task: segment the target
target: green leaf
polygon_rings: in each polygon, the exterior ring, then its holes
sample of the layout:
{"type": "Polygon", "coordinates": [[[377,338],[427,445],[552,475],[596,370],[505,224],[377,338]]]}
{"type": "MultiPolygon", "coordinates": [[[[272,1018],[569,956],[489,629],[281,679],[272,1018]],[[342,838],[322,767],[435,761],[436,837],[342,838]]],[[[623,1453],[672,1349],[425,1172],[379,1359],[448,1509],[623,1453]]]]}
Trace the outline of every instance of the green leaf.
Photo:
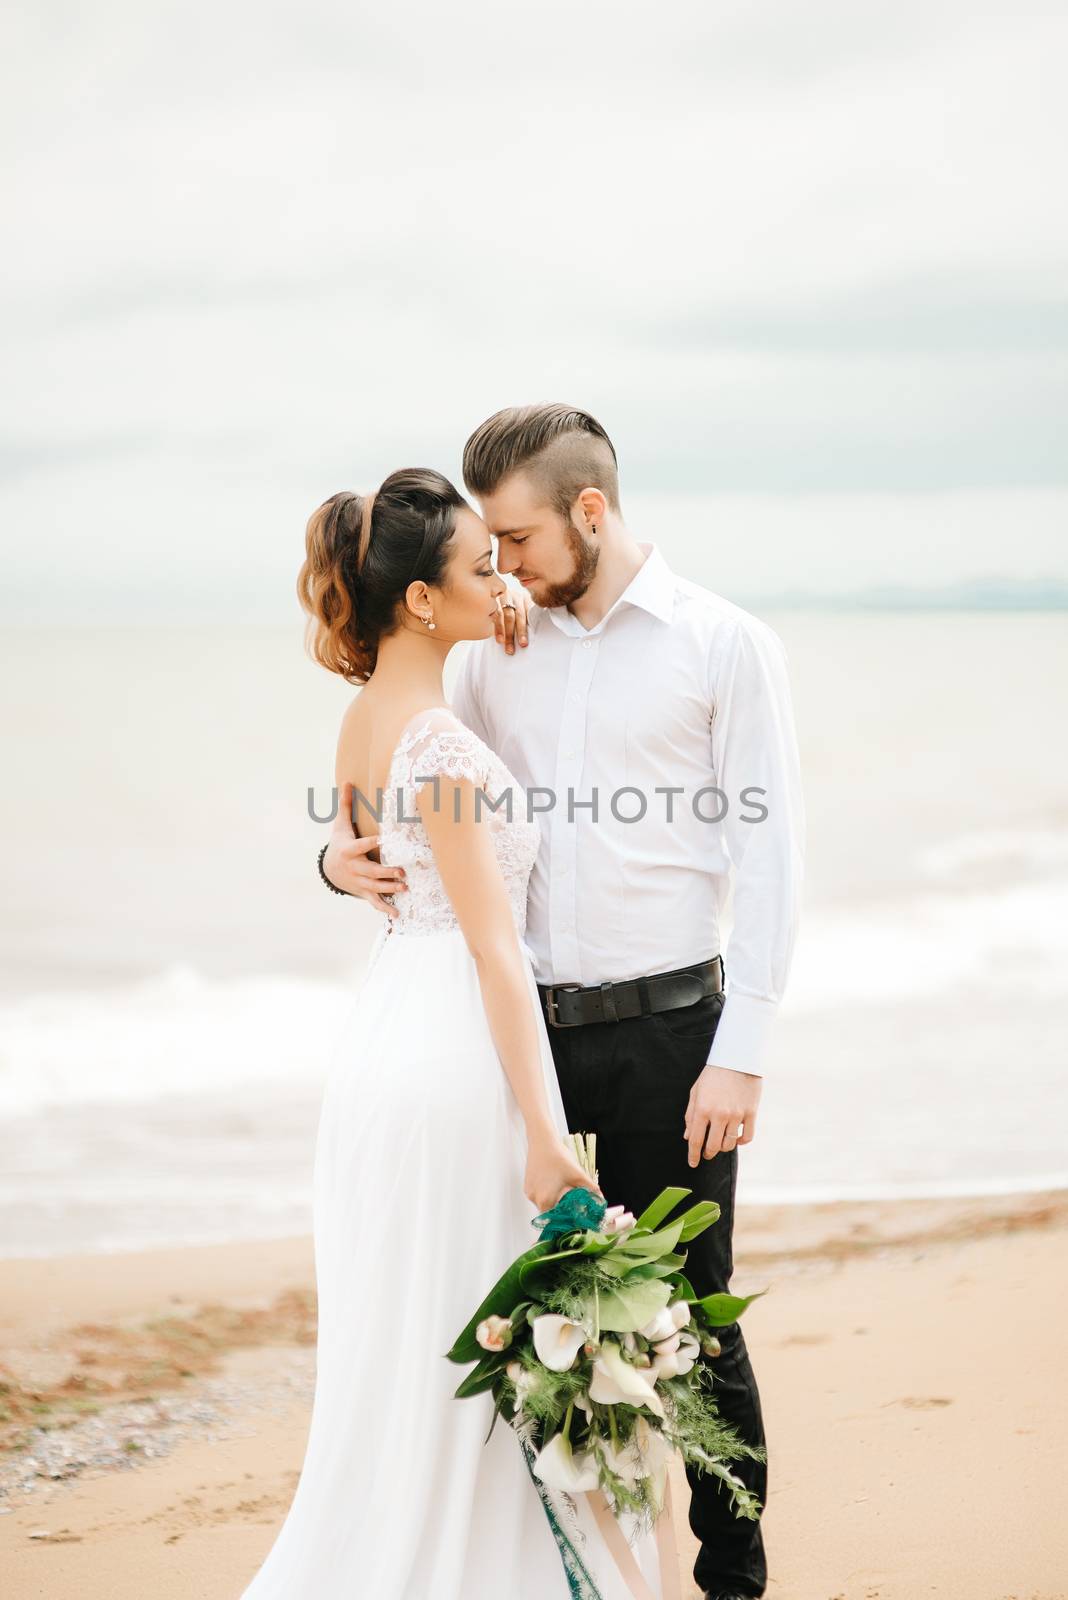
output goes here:
{"type": "Polygon", "coordinates": [[[675,1207],[683,1199],[693,1191],[689,1189],[674,1187],[669,1187],[662,1190],[641,1215],[637,1218],[636,1227],[653,1231],[675,1207]]]}
{"type": "Polygon", "coordinates": [[[726,1326],[735,1321],[755,1299],[762,1297],[769,1290],[764,1290],[745,1297],[739,1297],[723,1293],[710,1295],[696,1301],[711,1326],[726,1326]]]}
{"type": "Polygon", "coordinates": [[[641,1260],[654,1260],[673,1251],[680,1239],[683,1223],[681,1219],[654,1233],[635,1237],[631,1233],[615,1246],[613,1254],[634,1262],[641,1260]]]}
{"type": "Polygon", "coordinates": [[[556,1276],[556,1267],[560,1261],[576,1258],[584,1253],[580,1248],[563,1251],[554,1251],[542,1258],[524,1262],[518,1274],[520,1288],[525,1293],[531,1291],[538,1280],[539,1274],[543,1277],[547,1276],[551,1279],[556,1276]]]}
{"type": "Polygon", "coordinates": [[[699,1458],[694,1463],[700,1473],[710,1472],[727,1484],[730,1492],[733,1512],[736,1517],[759,1520],[761,1515],[761,1502],[746,1486],[741,1478],[730,1470],[724,1462],[697,1447],[692,1447],[692,1456],[699,1458]]]}
{"type": "Polygon", "coordinates": [[[659,1279],[631,1284],[622,1284],[617,1287],[607,1287],[598,1294],[599,1324],[602,1331],[623,1332],[634,1330],[649,1322],[669,1301],[670,1288],[659,1279]]]}
{"type": "Polygon", "coordinates": [[[669,1255],[657,1261],[638,1263],[626,1275],[626,1283],[656,1278],[665,1278],[673,1275],[688,1258],[684,1255],[669,1255]]]}
{"type": "Polygon", "coordinates": [[[581,1253],[593,1256],[599,1256],[609,1253],[614,1247],[616,1243],[615,1235],[608,1235],[598,1232],[590,1232],[585,1235],[581,1253]]]}
{"type": "Polygon", "coordinates": [[[505,1400],[505,1395],[502,1388],[502,1392],[496,1396],[495,1401],[494,1409],[489,1428],[486,1437],[484,1441],[484,1445],[488,1443],[491,1436],[498,1417],[502,1412],[505,1400]]]}
{"type": "Polygon", "coordinates": [[[617,1259],[611,1256],[602,1256],[597,1263],[598,1271],[613,1278],[623,1278],[631,1269],[631,1264],[623,1259],[617,1259]]]}
{"type": "MultiPolygon", "coordinates": [[[[556,1276],[556,1266],[561,1261],[583,1257],[603,1257],[612,1249],[613,1241],[605,1236],[590,1233],[584,1236],[581,1243],[564,1249],[556,1249],[541,1257],[525,1261],[519,1269],[519,1286],[524,1291],[536,1291],[536,1285],[547,1277],[551,1282],[556,1276]]],[[[560,1241],[545,1241],[550,1244],[560,1241]]]]}
{"type": "Polygon", "coordinates": [[[480,1322],[490,1315],[509,1316],[522,1299],[522,1274],[525,1266],[551,1253],[553,1249],[552,1240],[537,1243],[513,1262],[487,1295],[447,1354],[448,1359],[461,1363],[480,1360],[484,1353],[475,1338],[475,1332],[480,1322]]]}
{"type": "Polygon", "coordinates": [[[502,1360],[502,1353],[495,1352],[481,1361],[464,1378],[455,1391],[455,1398],[470,1397],[493,1387],[497,1381],[505,1364],[502,1360]]]}
{"type": "Polygon", "coordinates": [[[674,1280],[675,1294],[672,1298],[681,1298],[692,1304],[697,1301],[697,1295],[691,1283],[682,1273],[678,1273],[674,1280]]]}
{"type": "Polygon", "coordinates": [[[675,1221],[681,1222],[680,1242],[687,1243],[719,1219],[721,1212],[718,1203],[703,1200],[690,1208],[675,1221]]]}

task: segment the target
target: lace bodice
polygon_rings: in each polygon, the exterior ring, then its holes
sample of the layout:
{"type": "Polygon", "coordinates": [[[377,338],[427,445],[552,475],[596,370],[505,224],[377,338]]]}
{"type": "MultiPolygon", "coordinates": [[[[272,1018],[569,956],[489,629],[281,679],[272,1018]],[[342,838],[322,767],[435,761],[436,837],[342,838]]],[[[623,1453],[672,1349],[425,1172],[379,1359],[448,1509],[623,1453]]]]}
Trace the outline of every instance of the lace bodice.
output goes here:
{"type": "Polygon", "coordinates": [[[389,921],[389,931],[400,934],[423,934],[459,927],[439,874],[426,830],[416,805],[417,791],[436,777],[468,779],[484,792],[479,825],[490,828],[496,856],[506,885],[519,938],[525,935],[527,882],[539,848],[540,832],[537,822],[526,815],[526,793],[494,751],[448,709],[433,708],[410,720],[393,754],[382,802],[379,855],[382,863],[406,868],[408,889],[394,898],[401,915],[389,921]]]}

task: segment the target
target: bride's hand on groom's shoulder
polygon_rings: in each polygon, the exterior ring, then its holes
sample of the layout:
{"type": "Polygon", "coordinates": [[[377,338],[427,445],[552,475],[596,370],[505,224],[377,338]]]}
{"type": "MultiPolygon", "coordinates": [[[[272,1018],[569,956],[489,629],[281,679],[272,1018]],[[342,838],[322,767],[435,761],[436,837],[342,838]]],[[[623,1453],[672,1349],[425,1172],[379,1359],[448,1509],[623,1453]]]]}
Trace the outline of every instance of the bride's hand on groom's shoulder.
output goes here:
{"type": "Polygon", "coordinates": [[[569,1152],[561,1136],[554,1131],[529,1140],[524,1187],[525,1197],[536,1206],[539,1212],[549,1211],[567,1191],[573,1188],[585,1188],[605,1200],[603,1192],[569,1152]]]}
{"type": "Polygon", "coordinates": [[[369,859],[369,855],[379,844],[379,836],[357,837],[351,824],[353,791],[353,784],[347,780],[340,789],[337,814],[328,846],[323,858],[323,870],[330,882],[350,895],[364,899],[376,909],[393,918],[400,916],[399,908],[383,897],[407,890],[403,867],[394,868],[369,859]]]}
{"type": "Polygon", "coordinates": [[[762,1077],[708,1063],[692,1085],[682,1135],[688,1146],[688,1164],[695,1168],[703,1157],[711,1160],[722,1151],[731,1151],[737,1146],[751,1142],[755,1133],[757,1110],[762,1088],[762,1077]]]}

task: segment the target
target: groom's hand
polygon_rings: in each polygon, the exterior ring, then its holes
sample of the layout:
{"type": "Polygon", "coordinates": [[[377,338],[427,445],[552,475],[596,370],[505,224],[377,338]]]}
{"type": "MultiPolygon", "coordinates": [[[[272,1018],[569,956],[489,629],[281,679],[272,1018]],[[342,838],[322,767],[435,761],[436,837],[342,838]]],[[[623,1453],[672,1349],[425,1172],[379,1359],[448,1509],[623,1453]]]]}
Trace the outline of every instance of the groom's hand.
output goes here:
{"type": "Polygon", "coordinates": [[[691,1167],[697,1167],[702,1157],[713,1159],[721,1150],[728,1151],[752,1141],[755,1131],[757,1109],[762,1089],[762,1076],[719,1067],[709,1063],[692,1085],[684,1126],[684,1135],[689,1147],[688,1162],[691,1167]]]}
{"type": "Polygon", "coordinates": [[[530,606],[529,597],[523,589],[514,589],[510,587],[505,599],[497,602],[497,616],[495,622],[495,640],[510,654],[514,652],[517,643],[525,647],[528,643],[528,618],[530,606]]]}
{"type": "Polygon", "coordinates": [[[352,823],[353,784],[347,780],[341,786],[337,811],[328,846],[323,859],[323,870],[330,882],[350,895],[364,899],[376,909],[393,919],[400,915],[399,909],[386,897],[407,890],[404,867],[393,868],[369,859],[369,852],[377,848],[380,838],[376,835],[362,837],[356,836],[352,823]]]}

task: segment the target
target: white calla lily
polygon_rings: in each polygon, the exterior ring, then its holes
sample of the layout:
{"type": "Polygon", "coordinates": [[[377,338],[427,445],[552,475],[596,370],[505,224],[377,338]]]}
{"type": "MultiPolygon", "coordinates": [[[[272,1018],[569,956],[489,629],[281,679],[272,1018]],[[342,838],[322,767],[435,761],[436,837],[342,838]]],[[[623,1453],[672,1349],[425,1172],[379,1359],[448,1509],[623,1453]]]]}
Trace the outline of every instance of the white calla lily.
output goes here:
{"type": "Polygon", "coordinates": [[[681,1336],[680,1332],[675,1332],[670,1338],[659,1341],[653,1345],[653,1350],[657,1356],[665,1356],[673,1354],[679,1347],[681,1336]]]}
{"type": "Polygon", "coordinates": [[[513,1416],[522,1410],[527,1395],[535,1385],[536,1381],[533,1374],[518,1361],[513,1361],[508,1364],[506,1371],[514,1386],[516,1391],[515,1399],[513,1403],[513,1416]]]}
{"type": "Polygon", "coordinates": [[[649,1496],[655,1516],[663,1506],[666,1481],[671,1452],[663,1435],[644,1418],[638,1417],[632,1438],[624,1450],[618,1453],[623,1459],[624,1470],[620,1474],[625,1480],[633,1483],[645,1478],[651,1480],[652,1488],[649,1496]]]}
{"type": "Polygon", "coordinates": [[[669,1304],[667,1308],[668,1312],[673,1315],[676,1329],[683,1329],[691,1320],[691,1308],[688,1302],[684,1300],[678,1300],[669,1304]]]}
{"type": "Polygon", "coordinates": [[[657,1379],[686,1375],[692,1369],[700,1349],[699,1341],[693,1335],[683,1331],[674,1336],[677,1341],[673,1350],[665,1347],[676,1342],[667,1340],[664,1347],[654,1345],[654,1357],[653,1364],[657,1379]]]}
{"type": "Polygon", "coordinates": [[[531,1325],[535,1351],[542,1364],[551,1370],[560,1372],[568,1370],[573,1366],[579,1351],[586,1341],[586,1332],[583,1325],[561,1315],[547,1313],[536,1317],[531,1325]]]}
{"type": "Polygon", "coordinates": [[[575,1493],[598,1488],[599,1475],[596,1463],[589,1453],[581,1452],[576,1455],[562,1433],[556,1433],[536,1456],[531,1469],[535,1476],[546,1485],[566,1492],[575,1493]]]}
{"type": "Polygon", "coordinates": [[[593,1374],[589,1387],[590,1398],[597,1402],[610,1405],[624,1403],[636,1406],[647,1405],[657,1416],[664,1417],[663,1404],[654,1386],[657,1375],[653,1367],[639,1369],[626,1361],[619,1346],[615,1341],[606,1339],[593,1365],[593,1374]]]}
{"type": "Polygon", "coordinates": [[[656,1341],[668,1338],[677,1331],[674,1316],[669,1306],[664,1306],[654,1317],[638,1330],[647,1340],[656,1341]]]}
{"type": "Polygon", "coordinates": [[[644,1474],[639,1454],[633,1438],[620,1448],[614,1447],[609,1439],[602,1440],[602,1445],[606,1464],[611,1471],[633,1487],[644,1474]]]}
{"type": "Polygon", "coordinates": [[[655,1506],[662,1503],[664,1482],[670,1453],[663,1435],[649,1424],[645,1418],[639,1417],[636,1422],[634,1432],[627,1444],[620,1449],[615,1448],[608,1439],[602,1442],[607,1466],[632,1487],[643,1479],[651,1479],[654,1485],[653,1498],[655,1506]]]}
{"type": "Polygon", "coordinates": [[[676,1353],[654,1356],[653,1371],[657,1381],[680,1375],[676,1353]]]}
{"type": "Polygon", "coordinates": [[[679,1367],[679,1375],[685,1375],[692,1369],[700,1353],[700,1340],[694,1335],[682,1330],[679,1335],[680,1341],[675,1357],[679,1367]]]}

